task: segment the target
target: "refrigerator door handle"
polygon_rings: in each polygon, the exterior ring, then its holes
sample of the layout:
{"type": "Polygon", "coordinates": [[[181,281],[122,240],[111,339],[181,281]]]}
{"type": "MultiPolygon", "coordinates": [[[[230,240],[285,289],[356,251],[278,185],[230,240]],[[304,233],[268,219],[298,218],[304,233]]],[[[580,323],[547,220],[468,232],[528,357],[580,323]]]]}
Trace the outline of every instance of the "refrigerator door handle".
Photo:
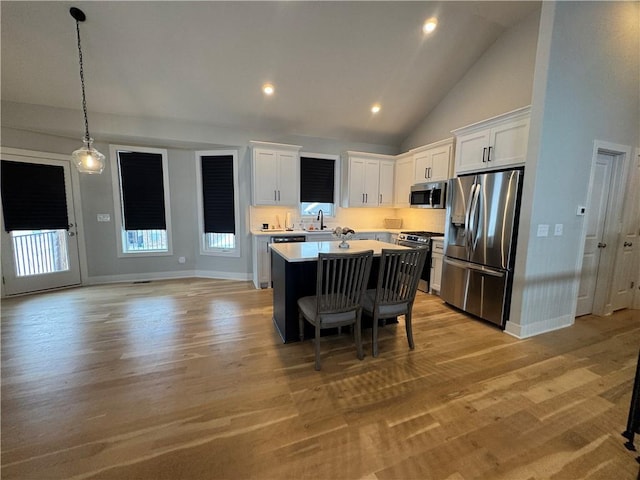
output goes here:
{"type": "Polygon", "coordinates": [[[471,234],[467,236],[468,248],[470,252],[476,248],[477,242],[477,224],[476,220],[477,216],[478,200],[480,193],[480,188],[481,188],[479,184],[475,184],[473,188],[469,211],[468,232],[471,234]]]}
{"type": "Polygon", "coordinates": [[[471,191],[468,204],[466,208],[465,215],[465,233],[464,231],[465,237],[464,239],[465,243],[465,248],[468,254],[470,250],[470,235],[472,231],[470,223],[470,215],[472,208],[474,194],[476,185],[474,183],[471,187],[471,191]]]}
{"type": "Polygon", "coordinates": [[[503,271],[484,266],[466,262],[460,261],[448,257],[444,257],[444,262],[450,265],[465,269],[477,271],[491,276],[498,277],[505,277],[505,272],[503,271]]]}

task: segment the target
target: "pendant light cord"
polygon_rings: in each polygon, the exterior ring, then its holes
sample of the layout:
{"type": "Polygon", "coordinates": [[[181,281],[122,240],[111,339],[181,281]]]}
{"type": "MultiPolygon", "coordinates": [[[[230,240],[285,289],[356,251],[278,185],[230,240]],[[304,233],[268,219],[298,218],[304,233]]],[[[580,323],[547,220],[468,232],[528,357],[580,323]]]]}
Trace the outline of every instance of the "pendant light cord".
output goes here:
{"type": "Polygon", "coordinates": [[[79,58],[80,74],[82,93],[82,104],[84,117],[85,127],[85,140],[88,142],[90,138],[89,132],[87,111],[85,89],[84,75],[83,64],[83,56],[81,46],[80,32],[79,25],[79,21],[76,19],[77,42],[79,54],[79,58]]]}

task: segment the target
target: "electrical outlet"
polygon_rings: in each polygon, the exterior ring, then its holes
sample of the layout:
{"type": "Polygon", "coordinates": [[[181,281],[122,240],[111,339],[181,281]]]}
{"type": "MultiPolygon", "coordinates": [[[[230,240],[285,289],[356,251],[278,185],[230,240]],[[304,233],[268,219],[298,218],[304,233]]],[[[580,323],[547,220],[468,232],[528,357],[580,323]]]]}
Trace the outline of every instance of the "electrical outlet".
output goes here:
{"type": "Polygon", "coordinates": [[[110,222],[110,214],[97,214],[97,221],[100,222],[110,222]]]}
{"type": "Polygon", "coordinates": [[[554,229],[554,236],[562,236],[563,234],[563,224],[555,224],[554,229]]]}

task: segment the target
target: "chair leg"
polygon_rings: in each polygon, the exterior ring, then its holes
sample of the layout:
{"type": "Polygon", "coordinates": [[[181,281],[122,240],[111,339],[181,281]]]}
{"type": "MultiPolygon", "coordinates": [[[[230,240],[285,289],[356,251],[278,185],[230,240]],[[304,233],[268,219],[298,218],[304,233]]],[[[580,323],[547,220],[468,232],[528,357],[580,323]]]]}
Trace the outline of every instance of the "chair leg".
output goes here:
{"type": "Polygon", "coordinates": [[[372,353],[373,357],[378,357],[378,313],[374,310],[373,314],[372,331],[372,353]]]}
{"type": "Polygon", "coordinates": [[[298,322],[299,324],[299,337],[301,342],[304,341],[304,317],[301,311],[299,310],[298,322]]]}
{"type": "Polygon", "coordinates": [[[318,321],[315,326],[315,370],[319,371],[321,369],[320,362],[320,326],[318,321]]]}
{"type": "Polygon", "coordinates": [[[354,334],[357,352],[357,357],[359,360],[363,360],[364,356],[362,342],[361,319],[360,315],[358,315],[356,321],[354,329],[354,334]]]}
{"type": "Polygon", "coordinates": [[[411,316],[411,309],[409,309],[405,315],[405,323],[407,336],[409,347],[412,351],[415,347],[413,337],[412,329],[411,316]]]}

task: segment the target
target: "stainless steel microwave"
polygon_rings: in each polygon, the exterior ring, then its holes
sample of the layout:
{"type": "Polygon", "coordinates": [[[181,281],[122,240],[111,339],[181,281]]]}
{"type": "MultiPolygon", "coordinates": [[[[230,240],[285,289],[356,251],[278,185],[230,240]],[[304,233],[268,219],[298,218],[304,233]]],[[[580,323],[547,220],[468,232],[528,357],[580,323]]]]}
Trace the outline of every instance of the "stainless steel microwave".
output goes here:
{"type": "Polygon", "coordinates": [[[426,183],[416,184],[411,187],[410,202],[410,206],[413,208],[438,208],[442,209],[446,207],[446,196],[447,182],[434,182],[430,183],[426,183]]]}

